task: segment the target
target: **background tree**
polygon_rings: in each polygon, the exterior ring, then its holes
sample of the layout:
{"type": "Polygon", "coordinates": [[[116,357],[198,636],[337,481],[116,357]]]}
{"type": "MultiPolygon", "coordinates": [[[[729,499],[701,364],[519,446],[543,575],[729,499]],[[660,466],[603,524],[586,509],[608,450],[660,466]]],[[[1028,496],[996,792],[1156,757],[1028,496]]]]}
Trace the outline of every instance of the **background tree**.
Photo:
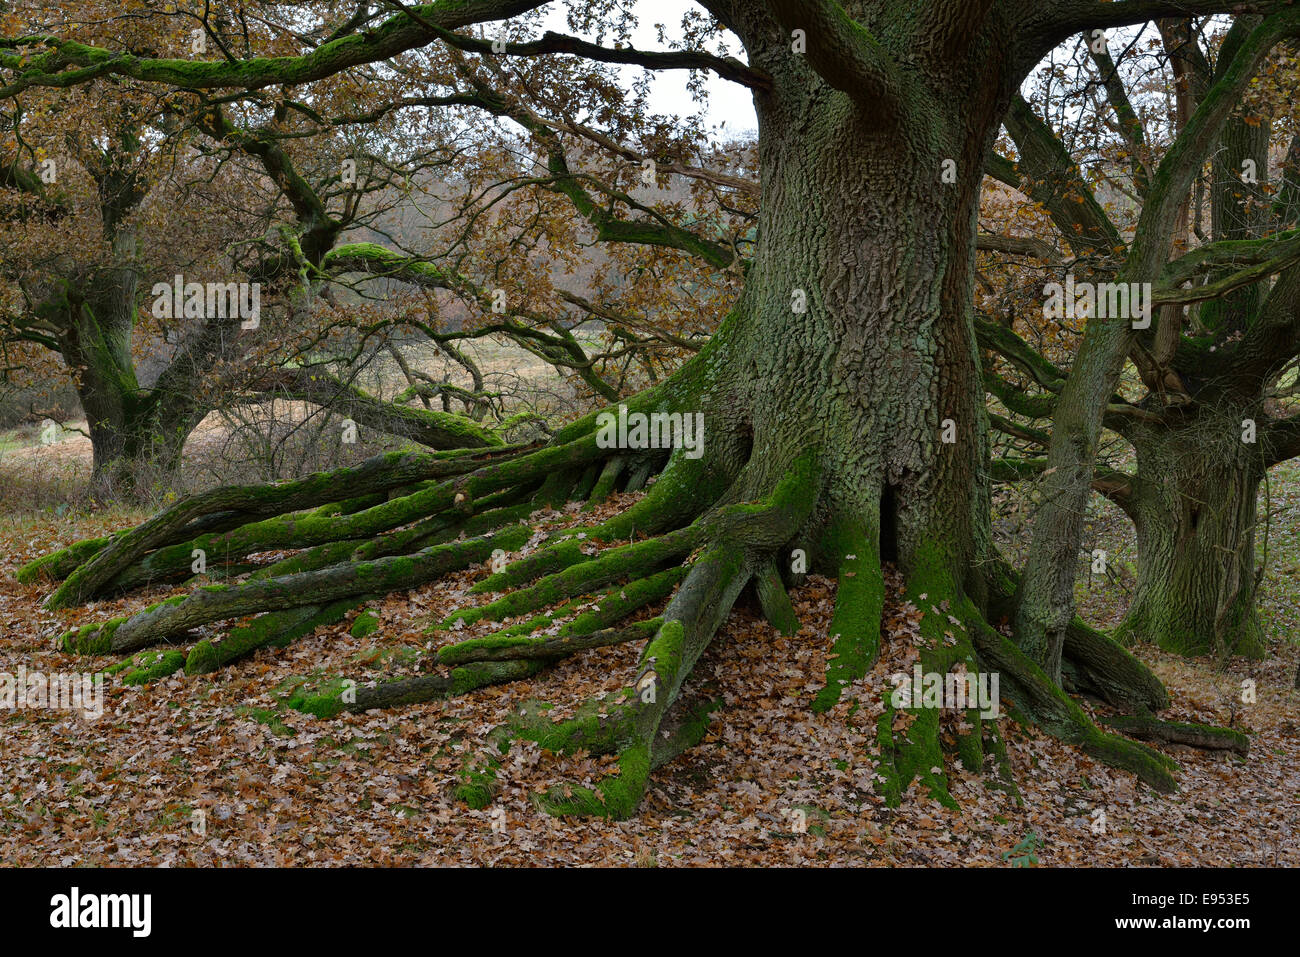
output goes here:
{"type": "MultiPolygon", "coordinates": [[[[702,155],[743,166],[746,146],[706,147],[698,129],[682,129],[664,141],[666,119],[644,116],[644,94],[623,93],[600,66],[570,81],[541,83],[571,95],[532,95],[540,77],[471,69],[459,55],[436,62],[414,50],[400,71],[369,70],[363,89],[316,84],[312,104],[260,92],[168,101],[153,125],[167,128],[184,156],[167,171],[169,188],[194,198],[175,166],[217,169],[250,185],[250,206],[221,233],[227,276],[264,286],[268,327],[252,334],[219,316],[187,329],[186,359],[149,389],[138,384],[129,349],[141,309],[149,309],[138,279],[122,297],[113,339],[126,350],[106,375],[90,375],[86,409],[96,450],[96,484],[112,485],[108,463],[146,459],[167,473],[193,426],[216,405],[270,398],[300,399],[339,410],[363,426],[439,447],[497,441],[476,424],[491,408],[505,420],[501,397],[485,391],[482,371],[458,343],[491,335],[507,338],[574,379],[582,390],[608,400],[657,377],[698,346],[700,333],[715,326],[736,281],[715,269],[736,256],[718,243],[743,235],[753,217],[753,179],[712,171],[691,161],[702,155]],[[663,220],[669,214],[704,224],[712,243],[682,230],[651,259],[577,247],[572,200],[594,207],[603,195],[663,220]],[[615,98],[622,127],[644,119],[641,150],[653,145],[665,169],[647,178],[645,153],[575,120],[590,104],[590,89],[615,98]],[[411,386],[391,403],[356,384],[358,348],[371,354],[386,341],[411,386]],[[400,357],[391,340],[408,341],[425,336],[469,375],[469,388],[429,378],[400,357]],[[583,179],[566,174],[562,192],[549,163],[567,164],[571,139],[585,164],[583,179]],[[662,180],[671,173],[696,186],[660,198],[662,180]],[[172,405],[184,406],[183,427],[163,422],[152,413],[172,405]],[[391,302],[394,282],[431,293],[391,302]],[[466,107],[501,120],[468,125],[466,107]],[[533,152],[522,136],[533,130],[542,148],[533,152]],[[449,89],[439,96],[420,95],[439,83],[449,89]],[[580,282],[555,285],[580,268],[580,282]],[[460,406],[474,422],[447,415],[460,406]],[[496,298],[510,292],[508,311],[496,298]]],[[[152,47],[186,48],[195,41],[183,28],[196,22],[222,49],[247,48],[286,34],[265,18],[234,33],[208,20],[171,16],[150,33],[152,47]]],[[[106,27],[98,21],[78,39],[94,41],[106,27]]],[[[40,184],[35,175],[15,162],[24,182],[40,184]]],[[[173,224],[193,225],[184,207],[173,224]]],[[[614,229],[615,241],[635,239],[614,229]]],[[[52,232],[41,241],[58,249],[52,232]]]]}
{"type": "MultiPolygon", "coordinates": [[[[240,183],[191,163],[179,138],[162,123],[151,98],[109,88],[83,88],[64,95],[57,103],[48,95],[16,106],[6,119],[9,178],[3,227],[6,255],[0,268],[7,285],[1,335],[6,345],[30,359],[33,347],[56,354],[76,385],[94,449],[94,483],[98,494],[128,490],[137,476],[124,465],[151,461],[165,471],[174,467],[186,437],[204,413],[203,375],[225,353],[240,321],[233,314],[205,333],[182,320],[161,322],[147,312],[146,292],[151,281],[184,269],[194,277],[220,270],[222,218],[213,206],[214,186],[238,193],[240,183]],[[182,224],[169,217],[169,206],[193,202],[197,211],[182,224]],[[153,382],[141,383],[140,374],[150,364],[153,382]],[[147,342],[136,338],[143,325],[147,342]]],[[[27,368],[29,378],[52,370],[38,362],[27,368]]]]}
{"type": "MultiPolygon", "coordinates": [[[[1131,41],[1129,63],[1079,43],[1089,73],[1069,77],[1101,93],[1099,136],[1089,136],[1055,104],[1056,126],[1070,128],[1076,146],[1072,152],[1024,100],[1015,102],[1006,121],[1019,158],[1015,177],[1000,173],[1044,208],[1059,234],[1048,242],[1022,243],[1019,250],[1044,257],[1033,282],[1062,281],[1069,270],[1081,281],[1105,282],[1124,275],[1140,246],[1125,239],[1144,222],[1156,177],[1174,175],[1167,162],[1179,162],[1193,179],[1179,200],[1162,241],[1172,256],[1155,289],[1159,307],[1152,325],[1129,339],[1129,384],[1108,399],[1102,422],[1136,450],[1136,471],[1092,468],[1092,487],[1119,505],[1136,524],[1139,552],[1137,589],[1120,634],[1186,653],[1262,653],[1256,594],[1264,569],[1256,566],[1257,493],[1268,468],[1295,455],[1295,420],[1279,402],[1279,390],[1296,360],[1295,267],[1300,248],[1294,228],[1295,137],[1286,94],[1294,85],[1291,47],[1266,59],[1248,95],[1214,133],[1192,149],[1196,115],[1261,21],[1243,17],[1217,38],[1189,21],[1161,21],[1150,52],[1131,41]],[[1158,104],[1125,88],[1149,81],[1152,59],[1167,81],[1158,104]]],[[[1052,361],[996,320],[984,321],[982,341],[1002,358],[987,373],[992,394],[1007,408],[1035,420],[1054,417],[1066,383],[1080,367],[1059,355],[1052,361]]],[[[1034,531],[1065,549],[1075,532],[1052,531],[1050,506],[1034,531]]],[[[1032,426],[1007,428],[1031,446],[1047,447],[1048,434],[1032,426]]],[[[1051,466],[1049,458],[1001,464],[1015,474],[1051,466]]],[[[1042,611],[1041,596],[1026,595],[1026,615],[1042,611]]],[[[1012,246],[991,236],[986,245],[1012,246]]],[[[1062,82],[1058,72],[1043,83],[1062,82]]]]}

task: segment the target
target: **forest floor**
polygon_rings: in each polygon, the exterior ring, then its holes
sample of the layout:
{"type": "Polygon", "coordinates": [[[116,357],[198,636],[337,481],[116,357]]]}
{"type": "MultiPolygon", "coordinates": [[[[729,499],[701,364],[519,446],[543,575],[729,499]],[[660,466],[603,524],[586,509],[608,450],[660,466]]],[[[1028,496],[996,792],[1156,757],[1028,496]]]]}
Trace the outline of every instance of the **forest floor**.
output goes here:
{"type": "MultiPolygon", "coordinates": [[[[1010,866],[1013,858],[1058,866],[1300,865],[1300,692],[1292,688],[1300,647],[1300,470],[1275,470],[1269,501],[1273,517],[1263,611],[1272,646],[1267,661],[1182,660],[1147,647],[1137,649],[1171,691],[1170,719],[1230,725],[1251,735],[1248,757],[1165,746],[1179,764],[1180,791],[1164,797],[1037,732],[1001,720],[1021,801],[949,759],[950,785],[962,809],[948,810],[914,786],[899,809],[887,809],[873,790],[874,714],[893,672],[911,673],[915,613],[892,584],[884,656],[870,675],[848,688],[839,707],[818,716],[808,706],[825,673],[835,582],[814,576],[792,594],[803,628],[795,637],[781,637],[750,609],[734,612],[690,678],[689,692],[721,698],[704,742],[654,773],[639,816],[627,822],[551,818],[534,807],[532,796],[559,780],[590,783],[609,767],[609,758],[561,757],[517,743],[504,761],[494,804],[473,811],[451,796],[464,762],[485,747],[490,730],[526,699],[545,698],[562,714],[593,694],[616,691],[635,673],[637,646],[589,650],[532,680],[480,690],[464,698],[322,720],[282,707],[295,676],[413,674],[451,634],[424,630],[464,602],[464,591],[487,572],[479,567],[372,605],[380,627],[362,639],[350,634],[351,619],[204,677],[174,675],[140,689],[106,681],[104,714],[97,722],[69,711],[0,710],[0,865],[342,865],[349,864],[1010,866]],[[1240,702],[1242,680],[1255,681],[1256,703],[1240,702]]],[[[146,514],[121,507],[100,511],[49,503],[0,513],[0,673],[93,671],[115,663],[113,658],[74,658],[53,649],[53,637],[71,625],[140,608],[168,594],[163,590],[57,613],[40,608],[48,587],[19,585],[13,575],[23,563],[72,541],[132,524],[146,514]]],[[[1117,574],[1080,583],[1081,606],[1095,625],[1111,626],[1123,610],[1132,531],[1101,507],[1090,528],[1116,557],[1117,574]]],[[[5,489],[52,481],[48,468],[10,458],[0,468],[5,489]]],[[[569,513],[534,515],[535,525],[571,523],[569,513]]],[[[617,495],[607,508],[625,507],[633,498],[617,495]]]]}

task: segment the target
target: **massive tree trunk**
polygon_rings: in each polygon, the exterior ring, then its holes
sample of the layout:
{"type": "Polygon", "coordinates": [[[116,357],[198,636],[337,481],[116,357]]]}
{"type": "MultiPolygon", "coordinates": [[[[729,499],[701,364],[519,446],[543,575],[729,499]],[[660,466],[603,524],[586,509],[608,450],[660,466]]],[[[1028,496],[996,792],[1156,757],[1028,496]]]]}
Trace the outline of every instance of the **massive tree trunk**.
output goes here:
{"type": "MultiPolygon", "coordinates": [[[[64,579],[49,604],[61,607],[186,573],[193,547],[219,557],[236,574],[250,555],[302,548],[236,584],[200,587],[125,618],[85,625],[63,636],[68,651],[124,652],[186,638],[193,627],[262,612],[218,642],[200,641],[188,654],[138,661],[141,681],[168,670],[205,671],[294,636],[379,592],[410,588],[503,551],[524,552],[472,588],[495,599],[454,612],[439,628],[513,621],[493,634],[439,646],[435,661],[449,670],[381,684],[345,699],[339,683],[299,691],[289,704],[319,715],[406,703],[525,677],[584,647],[648,637],[635,677],[623,694],[592,703],[567,722],[528,710],[502,726],[498,748],[525,737],[550,750],[618,754],[617,773],[546,796],[553,812],[625,816],[635,810],[652,768],[700,735],[700,715],[681,694],[685,679],[750,581],[770,622],[788,632],[797,624],[781,579],[800,550],[812,569],[838,577],[830,661],[813,708],[829,711],[881,655],[885,561],[897,563],[919,618],[922,669],[942,675],[959,666],[995,672],[1019,716],[1162,789],[1173,788],[1172,762],[1141,744],[1100,731],[1063,689],[988,621],[1008,614],[1018,584],[991,546],[987,439],[971,302],[976,210],[984,157],[1018,78],[999,22],[984,22],[989,5],[970,5],[968,30],[945,9],[917,30],[929,43],[873,97],[874,68],[841,53],[870,43],[830,5],[772,4],[808,18],[806,52],[790,42],[790,25],[746,5],[732,24],[767,81],[757,95],[762,191],[759,239],[742,296],[711,341],[669,380],[628,400],[626,412],[702,415],[703,448],[608,447],[596,413],[573,423],[540,450],[502,448],[377,458],[362,466],[272,487],[218,490],[186,500],[135,529],[50,556],[20,574],[64,579]],[[583,529],[566,529],[539,547],[519,520],[544,503],[604,495],[623,479],[630,491],[662,467],[646,495],[622,513],[583,529]],[[617,619],[675,589],[659,616],[621,629],[617,619]]],[[[950,806],[938,709],[916,701],[896,731],[894,704],[860,701],[877,713],[878,782],[892,804],[915,782],[950,806]]],[[[1113,641],[1074,622],[1064,639],[1064,671],[1072,686],[1139,713],[1168,705],[1159,681],[1113,641]]],[[[1002,747],[996,732],[969,710],[955,750],[969,769],[1002,747]]],[[[465,800],[486,801],[495,764],[468,769],[465,800]]]]}
{"type": "MultiPolygon", "coordinates": [[[[63,358],[73,371],[75,385],[86,418],[93,451],[92,492],[100,498],[134,494],[144,466],[152,466],[165,476],[176,468],[185,440],[197,421],[193,416],[177,418],[169,403],[159,401],[159,396],[139,386],[131,344],[136,321],[138,283],[133,265],[122,265],[90,275],[61,280],[40,310],[59,328],[63,358]]],[[[192,405],[192,398],[185,397],[180,405],[192,405]]]]}
{"type": "MultiPolygon", "coordinates": [[[[1126,360],[1133,357],[1154,391],[1163,392],[1164,366],[1201,350],[1183,342],[1182,309],[1157,309],[1156,328],[1137,334],[1128,316],[1120,319],[1095,314],[1089,318],[1069,375],[1056,399],[1043,496],[1027,558],[1015,621],[1017,640],[1052,677],[1059,675],[1063,644],[1074,611],[1073,586],[1102,422],[1115,395],[1126,360]]],[[[1187,196],[1208,155],[1238,162],[1256,138],[1255,134],[1223,137],[1224,128],[1275,45],[1300,35],[1300,14],[1293,8],[1281,8],[1266,17],[1242,16],[1233,23],[1208,89],[1163,157],[1142,206],[1125,261],[1117,276],[1121,281],[1154,282],[1168,266],[1171,252],[1186,241],[1187,196]]],[[[1216,335],[1248,330],[1240,351],[1249,357],[1261,337],[1246,326],[1245,308],[1252,308],[1259,294],[1247,290],[1206,311],[1206,320],[1217,324],[1216,335]]],[[[1223,229],[1231,239],[1245,239],[1244,225],[1258,219],[1259,213],[1229,213],[1224,202],[1216,202],[1215,229],[1223,229]]],[[[1218,169],[1214,194],[1246,204],[1238,167],[1236,173],[1218,169]]],[[[1230,386],[1237,395],[1259,395],[1262,387],[1230,386]]],[[[1220,422],[1228,436],[1239,435],[1240,422],[1220,422]]]]}
{"type": "MultiPolygon", "coordinates": [[[[1125,324],[1098,317],[1088,323],[1082,347],[1068,372],[1048,362],[1012,332],[983,322],[980,331],[989,347],[1028,373],[1051,395],[1032,397],[996,379],[990,391],[1018,413],[1052,421],[1050,457],[1036,465],[1045,481],[1015,614],[1018,642],[1051,673],[1055,669],[1071,617],[1089,484],[1118,502],[1136,523],[1140,548],[1138,589],[1123,634],[1184,653],[1261,652],[1261,631],[1253,606],[1258,576],[1255,566],[1256,494],[1266,467],[1296,454],[1289,419],[1272,419],[1269,397],[1298,350],[1300,329],[1295,322],[1300,282],[1292,257],[1267,250],[1294,222],[1285,175],[1281,193],[1268,185],[1270,121],[1246,111],[1232,112],[1271,45],[1300,28],[1293,12],[1268,18],[1237,17],[1213,65],[1198,46],[1192,19],[1161,20],[1160,27],[1175,77],[1177,132],[1154,177],[1141,170],[1134,175],[1143,210],[1133,241],[1126,243],[1061,141],[1024,100],[1017,100],[1004,122],[1017,147],[1018,164],[989,167],[999,178],[1043,204],[1072,252],[1102,265],[1127,244],[1126,272],[1134,278],[1153,270],[1167,245],[1174,258],[1154,286],[1158,298],[1186,284],[1190,262],[1206,272],[1193,313],[1176,300],[1155,310],[1153,328],[1134,335],[1125,324]],[[1103,424],[1135,445],[1139,467],[1136,477],[1094,472],[1093,459],[1103,424]],[[1210,163],[1210,232],[1190,254],[1190,185],[1210,163]],[[1148,395],[1132,402],[1114,391],[1129,359],[1148,395]],[[1275,255],[1270,270],[1240,269],[1275,255]],[[1242,436],[1248,419],[1258,436],[1242,436]],[[1255,176],[1242,176],[1251,164],[1259,166],[1255,176]],[[1271,288],[1265,274],[1280,274],[1271,288]]],[[[1115,112],[1130,116],[1132,107],[1110,56],[1096,55],[1115,112]]],[[[1131,144],[1134,157],[1144,151],[1140,134],[1131,144]]],[[[1038,443],[1044,434],[1031,429],[1024,437],[1038,443]]],[[[1300,140],[1293,140],[1288,157],[1300,153],[1300,140]]]]}
{"type": "Polygon", "coordinates": [[[164,478],[177,468],[185,441],[202,416],[192,378],[186,378],[182,388],[144,389],[138,381],[132,345],[138,317],[141,266],[135,225],[131,222],[146,194],[135,162],[136,132],[128,127],[120,132],[120,142],[84,161],[95,184],[108,256],[103,263],[69,264],[50,279],[36,313],[51,326],[62,357],[70,369],[87,422],[93,452],[92,493],[104,499],[135,494],[148,466],[164,478]]]}
{"type": "MultiPolygon", "coordinates": [[[[619,753],[618,774],[546,799],[554,812],[626,815],[635,809],[650,770],[702,727],[679,691],[746,583],[754,581],[765,614],[785,631],[796,625],[780,577],[801,549],[813,569],[838,577],[831,660],[814,709],[834,708],[847,684],[864,676],[881,653],[885,561],[896,562],[922,615],[922,666],[941,675],[958,666],[996,671],[1021,713],[1065,740],[1164,789],[1173,787],[1170,761],[1140,744],[1104,733],[1010,641],[987,624],[987,610],[1004,616],[1017,583],[990,546],[987,441],[971,305],[975,220],[983,157],[1011,91],[992,69],[956,94],[947,82],[909,84],[905,99],[885,116],[820,80],[800,54],[782,46],[755,57],[773,81],[756,99],[762,134],[762,223],[743,295],[715,337],[669,381],[628,401],[630,412],[701,413],[706,431],[700,458],[678,447],[646,497],[620,515],[519,558],[473,590],[504,593],[486,605],[457,612],[447,626],[524,617],[496,634],[443,647],[437,657],[451,672],[391,682],[344,702],[336,685],[298,694],[291,704],[316,714],[383,707],[524,677],[583,647],[649,637],[630,696],[564,723],[526,714],[502,730],[506,738],[532,738],[550,749],[619,753]],[[619,616],[663,595],[682,582],[661,616],[628,629],[615,627],[619,616]],[[597,606],[563,625],[556,639],[529,633],[566,617],[579,597],[613,586],[597,606]]],[[[180,503],[134,531],[72,547],[23,571],[66,579],[50,600],[56,607],[186,574],[196,546],[243,572],[240,561],[255,553],[296,546],[307,549],[232,586],[198,588],[125,619],[87,625],[64,636],[68,650],[124,652],[183,637],[196,625],[262,612],[218,643],[200,642],[188,653],[139,660],[133,681],[172,671],[204,672],[345,613],[368,595],[418,584],[528,540],[517,521],[544,502],[605,494],[624,476],[630,490],[664,462],[662,452],[602,447],[591,415],[562,431],[548,448],[533,452],[509,449],[378,459],[361,468],[267,489],[224,489],[180,503]],[[358,488],[374,493],[411,484],[410,495],[333,505],[358,488]]],[[[1077,625],[1065,651],[1072,683],[1126,709],[1145,713],[1168,703],[1158,680],[1108,638],[1077,625]]],[[[914,780],[949,805],[938,710],[917,704],[908,730],[895,733],[892,703],[879,717],[879,781],[895,804],[914,780]]],[[[968,768],[1001,749],[997,734],[970,711],[957,751],[968,768]]],[[[491,767],[472,770],[466,798],[477,802],[491,767]]],[[[977,53],[994,56],[996,34],[991,29],[977,53]]]]}
{"type": "Polygon", "coordinates": [[[796,55],[768,66],[778,82],[773,93],[759,97],[764,216],[756,255],[741,302],[705,361],[717,365],[700,400],[711,428],[709,454],[740,465],[737,453],[752,448],[742,498],[770,489],[798,455],[817,450],[824,486],[800,539],[817,548],[821,533],[840,524],[861,529],[883,554],[910,568],[923,551],[938,554],[959,579],[988,555],[985,428],[971,320],[972,245],[983,150],[1001,114],[1001,90],[978,85],[960,102],[927,97],[887,123],[877,121],[829,86],[814,82],[796,55]],[[940,181],[947,159],[956,167],[956,182],[940,181]],[[944,442],[945,419],[953,424],[944,442]]]}
{"type": "Polygon", "coordinates": [[[1240,441],[1239,433],[1228,429],[1220,415],[1209,428],[1197,420],[1159,429],[1138,429],[1134,435],[1139,469],[1127,509],[1135,524],[1138,541],[1138,581],[1135,595],[1117,637],[1150,641],[1167,650],[1182,654],[1263,654],[1262,633],[1256,609],[1256,559],[1257,495],[1264,471],[1255,445],[1240,441]]]}

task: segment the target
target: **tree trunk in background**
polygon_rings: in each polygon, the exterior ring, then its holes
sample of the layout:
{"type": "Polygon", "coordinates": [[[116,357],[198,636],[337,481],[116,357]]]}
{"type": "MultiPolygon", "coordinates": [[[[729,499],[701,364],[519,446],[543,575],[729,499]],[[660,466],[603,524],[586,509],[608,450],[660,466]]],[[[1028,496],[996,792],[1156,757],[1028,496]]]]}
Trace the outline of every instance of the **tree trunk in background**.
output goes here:
{"type": "Polygon", "coordinates": [[[1166,650],[1187,655],[1226,653],[1261,656],[1264,638],[1256,610],[1256,553],[1257,495],[1264,473],[1255,445],[1240,441],[1240,432],[1229,431],[1217,415],[1212,428],[1195,421],[1164,430],[1144,430],[1136,437],[1139,471],[1130,510],[1138,536],[1138,581],[1136,594],[1117,636],[1153,642],[1166,650]]]}
{"type": "Polygon", "coordinates": [[[168,397],[142,388],[137,380],[131,346],[136,317],[137,280],[134,270],[126,266],[101,272],[85,282],[64,281],[58,295],[47,301],[46,308],[57,311],[65,360],[74,371],[76,388],[86,417],[93,450],[92,493],[99,499],[145,492],[138,484],[150,469],[163,479],[177,469],[185,441],[199,419],[179,412],[193,403],[182,395],[169,402],[168,397]]]}

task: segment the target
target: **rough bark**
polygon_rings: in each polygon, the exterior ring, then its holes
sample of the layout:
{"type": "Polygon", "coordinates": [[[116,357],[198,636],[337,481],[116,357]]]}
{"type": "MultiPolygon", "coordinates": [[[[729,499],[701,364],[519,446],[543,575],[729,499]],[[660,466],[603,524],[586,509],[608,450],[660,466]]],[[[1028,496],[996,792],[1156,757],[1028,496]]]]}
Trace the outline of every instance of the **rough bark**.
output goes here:
{"type": "Polygon", "coordinates": [[[1256,657],[1263,653],[1263,636],[1255,602],[1259,573],[1256,550],[1257,498],[1264,471],[1257,446],[1240,441],[1240,415],[1233,424],[1213,415],[1208,422],[1199,418],[1168,429],[1141,430],[1134,436],[1138,457],[1137,481],[1127,508],[1135,524],[1138,542],[1138,579],[1134,597],[1117,637],[1152,642],[1169,651],[1184,654],[1241,654],[1256,657]]]}

